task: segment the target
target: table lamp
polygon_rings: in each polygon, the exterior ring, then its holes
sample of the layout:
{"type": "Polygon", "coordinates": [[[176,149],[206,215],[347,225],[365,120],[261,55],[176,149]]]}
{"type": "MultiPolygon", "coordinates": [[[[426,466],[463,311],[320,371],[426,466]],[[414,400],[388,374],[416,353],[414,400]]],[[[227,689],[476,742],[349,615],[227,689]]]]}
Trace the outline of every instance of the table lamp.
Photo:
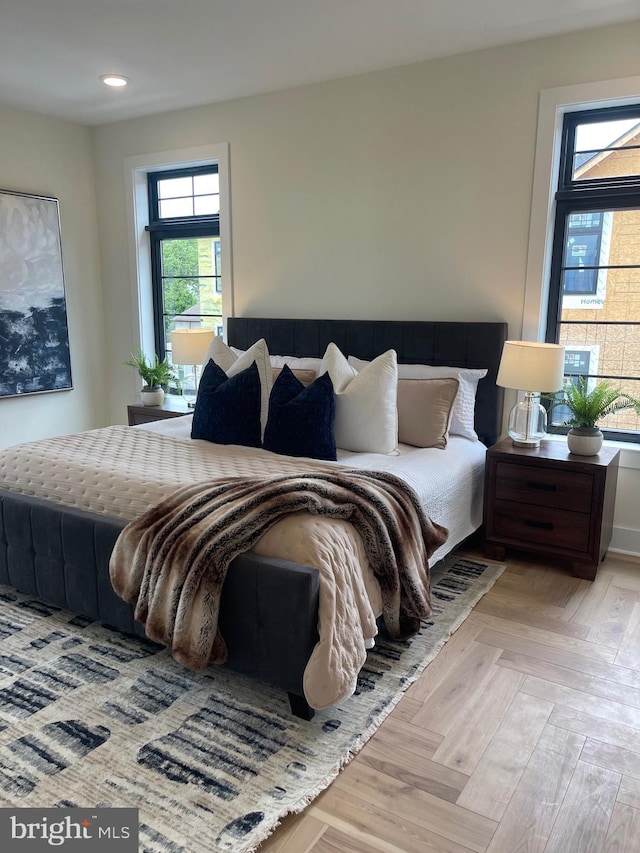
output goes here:
{"type": "Polygon", "coordinates": [[[525,391],[525,398],[511,409],[508,424],[508,433],[515,446],[533,448],[538,447],[547,430],[547,412],[536,397],[540,392],[551,393],[559,390],[563,387],[564,364],[564,345],[522,341],[505,341],[497,378],[497,384],[502,387],[525,391]]]}
{"type": "Polygon", "coordinates": [[[195,393],[193,399],[185,397],[188,407],[194,407],[198,388],[198,369],[202,363],[208,348],[214,336],[214,331],[207,329],[176,329],[171,334],[171,342],[172,346],[171,359],[174,365],[193,365],[195,393]]]}

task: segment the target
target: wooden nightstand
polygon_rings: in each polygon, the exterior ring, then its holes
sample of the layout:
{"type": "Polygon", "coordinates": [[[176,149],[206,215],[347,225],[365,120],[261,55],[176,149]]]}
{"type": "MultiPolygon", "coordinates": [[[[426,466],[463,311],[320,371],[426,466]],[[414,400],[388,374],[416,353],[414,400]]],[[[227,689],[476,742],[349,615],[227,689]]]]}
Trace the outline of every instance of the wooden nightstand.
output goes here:
{"type": "Polygon", "coordinates": [[[128,425],[132,426],[164,419],[178,417],[193,413],[193,408],[189,408],[181,397],[173,395],[174,396],[166,396],[164,402],[161,406],[147,406],[140,404],[129,404],[127,408],[128,414],[128,425]]]}
{"type": "Polygon", "coordinates": [[[597,456],[586,457],[570,454],[564,441],[543,440],[539,448],[529,449],[516,447],[508,437],[487,450],[484,501],[485,556],[503,561],[507,546],[569,560],[574,576],[594,580],[599,562],[603,559],[611,540],[619,458],[619,450],[603,447],[597,456]]]}

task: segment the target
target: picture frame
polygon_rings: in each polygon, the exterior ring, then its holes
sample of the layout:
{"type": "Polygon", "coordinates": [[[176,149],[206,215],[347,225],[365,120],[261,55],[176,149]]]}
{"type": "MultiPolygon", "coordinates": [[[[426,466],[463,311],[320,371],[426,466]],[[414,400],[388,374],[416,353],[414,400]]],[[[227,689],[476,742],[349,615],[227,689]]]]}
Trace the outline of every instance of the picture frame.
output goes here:
{"type": "Polygon", "coordinates": [[[73,389],[72,381],[58,199],[0,189],[0,398],[73,389]]]}

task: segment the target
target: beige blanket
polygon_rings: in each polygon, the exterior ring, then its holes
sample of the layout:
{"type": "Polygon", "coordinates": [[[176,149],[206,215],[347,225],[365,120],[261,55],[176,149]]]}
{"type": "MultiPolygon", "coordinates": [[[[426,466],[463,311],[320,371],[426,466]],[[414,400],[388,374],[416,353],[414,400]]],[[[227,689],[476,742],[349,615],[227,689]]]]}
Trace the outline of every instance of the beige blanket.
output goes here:
{"type": "Polygon", "coordinates": [[[125,527],[116,544],[110,562],[112,584],[119,595],[135,606],[135,614],[150,638],[171,647],[173,656],[188,668],[198,669],[227,660],[227,649],[218,629],[219,600],[229,563],[238,554],[248,551],[267,530],[286,516],[303,511],[316,515],[349,521],[360,534],[370,566],[379,580],[386,629],[394,639],[415,635],[421,619],[430,616],[428,572],[428,557],[446,540],[446,530],[427,519],[414,492],[395,476],[384,472],[340,471],[258,479],[233,478],[213,484],[197,484],[180,490],[125,527]]]}
{"type": "MultiPolygon", "coordinates": [[[[141,429],[119,426],[22,444],[0,452],[0,487],[7,489],[131,521],[180,488],[192,483],[229,477],[260,477],[303,473],[329,469],[342,470],[341,466],[281,456],[257,449],[215,445],[205,441],[185,441],[141,429]]],[[[252,553],[316,567],[320,573],[319,640],[304,672],[304,694],[312,708],[329,707],[353,691],[356,677],[366,658],[366,646],[377,634],[376,617],[381,611],[380,589],[370,569],[361,536],[349,521],[321,517],[302,512],[291,514],[270,528],[254,545],[252,553]]]]}

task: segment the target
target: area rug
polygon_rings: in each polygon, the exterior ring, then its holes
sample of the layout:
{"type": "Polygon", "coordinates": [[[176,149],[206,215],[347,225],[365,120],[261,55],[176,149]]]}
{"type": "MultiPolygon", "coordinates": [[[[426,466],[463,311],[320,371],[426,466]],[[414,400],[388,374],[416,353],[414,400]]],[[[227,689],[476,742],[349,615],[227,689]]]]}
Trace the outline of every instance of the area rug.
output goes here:
{"type": "Polygon", "coordinates": [[[291,716],[286,695],[218,667],[194,674],[175,663],[165,650],[132,636],[125,636],[0,586],[0,807],[138,807],[141,851],[152,853],[203,853],[207,851],[254,851],[287,813],[301,810],[330,783],[379,726],[405,691],[505,568],[459,557],[449,560],[433,577],[433,614],[415,638],[401,643],[379,639],[360,676],[355,695],[306,722],[291,716]]]}

